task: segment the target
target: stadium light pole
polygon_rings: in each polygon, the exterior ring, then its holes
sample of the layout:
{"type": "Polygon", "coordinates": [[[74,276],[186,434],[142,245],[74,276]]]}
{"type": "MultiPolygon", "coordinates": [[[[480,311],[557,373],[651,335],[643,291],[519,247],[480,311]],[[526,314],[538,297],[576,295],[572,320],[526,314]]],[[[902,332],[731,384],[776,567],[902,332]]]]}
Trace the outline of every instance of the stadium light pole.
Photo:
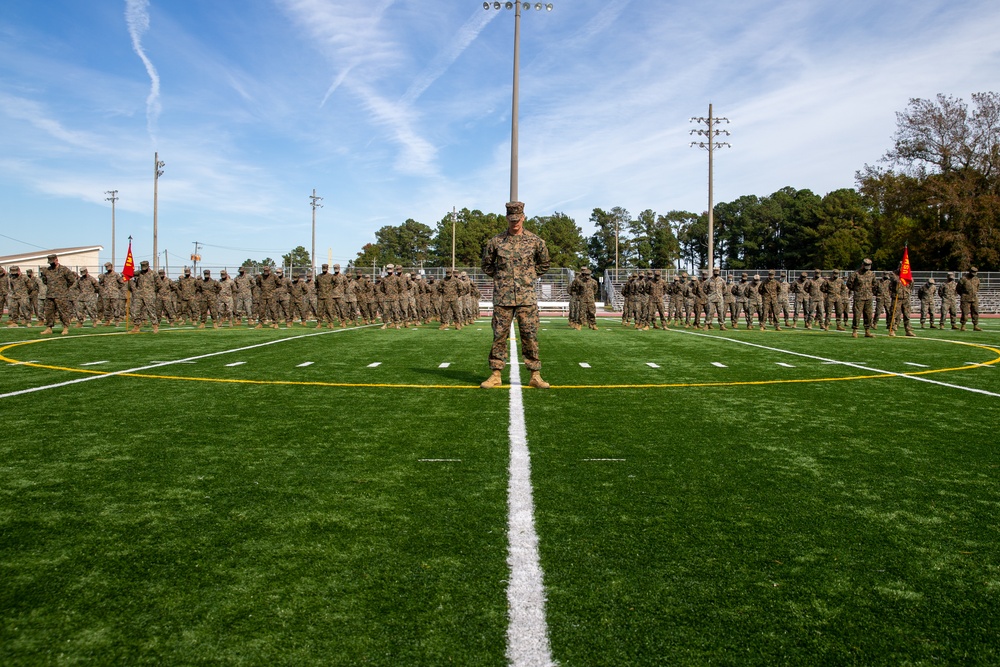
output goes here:
{"type": "Polygon", "coordinates": [[[104,199],[111,202],[112,208],[112,228],[111,232],[112,236],[111,249],[112,256],[111,257],[111,262],[113,266],[116,266],[115,248],[115,228],[116,224],[115,219],[115,202],[119,199],[117,195],[118,191],[116,190],[111,190],[104,193],[110,196],[104,199]]]}
{"type": "Polygon", "coordinates": [[[705,123],[705,129],[690,130],[690,134],[704,136],[708,141],[692,141],[689,146],[697,146],[701,148],[707,148],[709,157],[708,168],[708,267],[710,272],[714,267],[714,224],[713,181],[713,152],[715,148],[732,147],[728,142],[717,142],[716,138],[722,135],[730,136],[729,130],[716,128],[721,122],[730,123],[729,119],[724,117],[718,118],[713,116],[713,108],[710,102],[708,117],[692,117],[689,122],[705,123]]]}
{"type": "Polygon", "coordinates": [[[154,185],[153,230],[153,267],[154,273],[158,268],[158,178],[163,175],[163,168],[166,164],[158,159],[158,152],[154,152],[154,185]]]}
{"type": "Polygon", "coordinates": [[[484,10],[515,9],[514,53],[513,58],[512,113],[511,148],[510,191],[510,202],[518,201],[518,124],[519,102],[519,70],[520,48],[520,21],[522,8],[529,11],[532,6],[537,10],[552,11],[553,7],[552,3],[544,3],[517,2],[507,1],[502,3],[498,0],[491,3],[485,0],[483,4],[484,10]]]}
{"type": "Polygon", "coordinates": [[[454,272],[456,261],[456,232],[457,214],[456,207],[453,206],[453,210],[451,214],[452,224],[452,258],[451,267],[453,272],[454,272]]]}
{"type": "Polygon", "coordinates": [[[316,233],[316,209],[324,207],[319,202],[323,200],[323,198],[316,195],[316,190],[314,188],[310,197],[312,210],[312,236],[311,259],[311,270],[314,278],[316,274],[315,263],[316,233]]]}

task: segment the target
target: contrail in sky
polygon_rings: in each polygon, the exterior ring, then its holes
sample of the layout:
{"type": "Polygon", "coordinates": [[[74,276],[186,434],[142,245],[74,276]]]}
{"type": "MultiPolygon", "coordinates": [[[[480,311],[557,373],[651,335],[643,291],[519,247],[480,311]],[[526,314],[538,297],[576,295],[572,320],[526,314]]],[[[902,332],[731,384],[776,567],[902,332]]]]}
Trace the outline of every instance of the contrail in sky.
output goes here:
{"type": "Polygon", "coordinates": [[[158,73],[143,49],[141,42],[141,37],[149,28],[148,0],[126,0],[126,9],[125,16],[134,49],[144,64],[151,81],[151,88],[147,100],[147,128],[154,145],[156,141],[156,125],[161,108],[159,99],[160,91],[160,81],[158,73]]]}

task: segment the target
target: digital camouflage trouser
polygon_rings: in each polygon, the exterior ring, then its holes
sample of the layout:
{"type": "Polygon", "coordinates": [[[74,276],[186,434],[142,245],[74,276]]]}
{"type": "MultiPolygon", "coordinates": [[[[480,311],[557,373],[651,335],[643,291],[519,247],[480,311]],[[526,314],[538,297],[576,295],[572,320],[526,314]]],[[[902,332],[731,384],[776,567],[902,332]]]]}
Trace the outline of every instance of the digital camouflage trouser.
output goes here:
{"type": "Polygon", "coordinates": [[[531,371],[540,371],[541,363],[538,356],[538,346],[537,335],[539,324],[539,316],[537,304],[520,306],[494,306],[492,325],[494,337],[489,357],[489,363],[491,370],[502,370],[506,362],[508,351],[508,340],[513,320],[517,319],[521,351],[525,367],[531,371]]]}

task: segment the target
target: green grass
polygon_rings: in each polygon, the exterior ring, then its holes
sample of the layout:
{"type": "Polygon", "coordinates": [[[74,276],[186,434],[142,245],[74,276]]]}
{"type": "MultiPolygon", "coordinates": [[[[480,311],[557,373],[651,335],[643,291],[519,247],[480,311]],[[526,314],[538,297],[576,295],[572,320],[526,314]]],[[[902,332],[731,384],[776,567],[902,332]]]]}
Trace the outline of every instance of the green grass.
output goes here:
{"type": "MultiPolygon", "coordinates": [[[[49,369],[0,361],[0,394],[89,376],[69,369],[111,372],[218,353],[190,362],[0,399],[8,436],[0,442],[0,661],[4,664],[504,664],[506,621],[507,392],[474,389],[487,373],[489,324],[456,331],[364,329],[304,337],[311,330],[189,330],[137,336],[69,336],[0,351],[12,361],[36,360],[49,369]],[[278,339],[276,344],[238,352],[222,352],[278,339]]],[[[553,657],[564,665],[685,664],[995,664],[1000,662],[1000,465],[996,456],[1000,398],[735,343],[739,341],[1000,393],[1000,365],[973,367],[1000,358],[1000,327],[978,334],[922,331],[919,339],[854,339],[834,332],[635,332],[605,321],[598,331],[571,332],[559,318],[542,318],[541,353],[550,391],[526,390],[524,398],[553,657]]],[[[38,330],[9,330],[4,342],[35,340],[38,330]]]]}

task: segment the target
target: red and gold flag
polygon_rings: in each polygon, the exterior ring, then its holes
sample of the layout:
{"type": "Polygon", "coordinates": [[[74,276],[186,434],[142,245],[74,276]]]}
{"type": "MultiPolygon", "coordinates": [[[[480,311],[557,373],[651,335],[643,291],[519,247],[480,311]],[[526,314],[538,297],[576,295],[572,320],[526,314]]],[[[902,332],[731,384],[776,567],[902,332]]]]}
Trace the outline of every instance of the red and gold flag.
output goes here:
{"type": "Polygon", "coordinates": [[[913,282],[913,278],[908,253],[908,247],[904,247],[904,252],[899,271],[899,279],[903,284],[908,286],[913,282]]]}
{"type": "Polygon", "coordinates": [[[134,274],[134,262],[132,253],[131,242],[130,240],[127,255],[121,275],[124,280],[128,280],[132,278],[134,274]]]}

